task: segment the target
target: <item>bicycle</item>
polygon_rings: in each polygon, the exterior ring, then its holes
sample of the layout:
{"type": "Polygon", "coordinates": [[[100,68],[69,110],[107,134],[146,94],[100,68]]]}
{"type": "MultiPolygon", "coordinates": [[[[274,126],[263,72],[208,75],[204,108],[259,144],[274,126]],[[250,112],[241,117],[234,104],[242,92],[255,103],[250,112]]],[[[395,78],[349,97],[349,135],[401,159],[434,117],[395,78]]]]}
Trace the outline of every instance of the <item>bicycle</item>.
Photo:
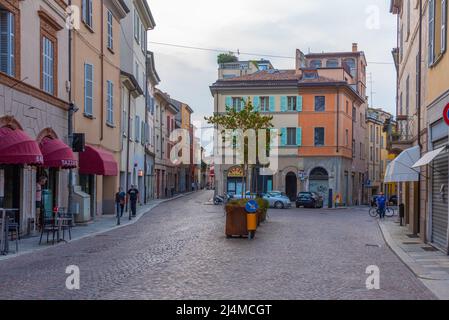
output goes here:
{"type": "MultiPolygon", "coordinates": [[[[371,207],[369,211],[369,215],[374,218],[378,216],[380,216],[380,210],[376,207],[371,207]]],[[[388,217],[392,217],[395,215],[395,211],[394,209],[390,207],[386,207],[385,216],[388,217]]]]}

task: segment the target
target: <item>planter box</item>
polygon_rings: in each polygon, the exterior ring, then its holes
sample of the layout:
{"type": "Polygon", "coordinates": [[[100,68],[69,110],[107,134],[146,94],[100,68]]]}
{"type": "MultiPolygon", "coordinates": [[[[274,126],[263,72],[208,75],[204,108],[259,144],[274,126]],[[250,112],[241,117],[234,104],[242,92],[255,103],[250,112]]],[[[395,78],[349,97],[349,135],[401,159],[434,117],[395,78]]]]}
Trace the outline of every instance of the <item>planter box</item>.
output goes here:
{"type": "Polygon", "coordinates": [[[226,206],[226,228],[225,233],[227,237],[239,236],[243,237],[244,236],[248,236],[247,223],[247,213],[244,207],[234,206],[226,206]]]}

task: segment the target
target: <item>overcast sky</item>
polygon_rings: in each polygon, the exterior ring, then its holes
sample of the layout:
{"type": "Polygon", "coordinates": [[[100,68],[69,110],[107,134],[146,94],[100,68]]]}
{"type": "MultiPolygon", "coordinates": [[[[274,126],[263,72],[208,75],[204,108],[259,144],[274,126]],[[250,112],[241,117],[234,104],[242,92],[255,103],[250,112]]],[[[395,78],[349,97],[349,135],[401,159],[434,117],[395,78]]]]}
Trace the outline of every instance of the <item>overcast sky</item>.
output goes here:
{"type": "MultiPolygon", "coordinates": [[[[267,58],[266,55],[294,56],[296,47],[304,52],[341,51],[350,51],[353,42],[357,42],[360,50],[364,51],[368,61],[368,73],[372,73],[373,82],[373,104],[390,112],[395,111],[395,70],[392,60],[391,50],[396,45],[396,17],[388,12],[390,0],[200,0],[192,1],[180,0],[147,0],[156,22],[156,28],[148,34],[149,41],[160,42],[181,45],[255,53],[259,55],[240,55],[240,60],[267,58]],[[386,62],[391,64],[374,64],[374,62],[386,62]]],[[[160,89],[169,93],[174,98],[189,104],[195,110],[195,120],[213,112],[213,100],[208,87],[217,80],[217,53],[158,45],[150,43],[148,48],[155,52],[156,68],[161,80],[160,89]]],[[[268,58],[277,69],[294,69],[294,59],[268,58]]],[[[369,81],[367,91],[370,95],[371,87],[369,81]]]]}

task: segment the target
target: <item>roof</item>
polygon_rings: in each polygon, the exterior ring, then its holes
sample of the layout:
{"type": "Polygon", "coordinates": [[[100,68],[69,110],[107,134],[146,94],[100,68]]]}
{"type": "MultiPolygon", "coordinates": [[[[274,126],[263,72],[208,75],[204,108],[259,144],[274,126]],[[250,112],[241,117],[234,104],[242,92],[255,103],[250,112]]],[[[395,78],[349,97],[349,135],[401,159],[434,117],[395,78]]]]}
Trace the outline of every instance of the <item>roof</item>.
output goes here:
{"type": "Polygon", "coordinates": [[[271,70],[265,70],[261,71],[251,74],[243,76],[225,79],[221,80],[230,82],[235,81],[262,81],[285,80],[299,80],[299,75],[297,75],[295,70],[278,70],[275,69],[271,70]]]}
{"type": "Polygon", "coordinates": [[[156,70],[155,65],[154,53],[151,51],[147,50],[147,73],[149,77],[153,84],[154,85],[156,85],[160,83],[160,78],[156,70]]]}

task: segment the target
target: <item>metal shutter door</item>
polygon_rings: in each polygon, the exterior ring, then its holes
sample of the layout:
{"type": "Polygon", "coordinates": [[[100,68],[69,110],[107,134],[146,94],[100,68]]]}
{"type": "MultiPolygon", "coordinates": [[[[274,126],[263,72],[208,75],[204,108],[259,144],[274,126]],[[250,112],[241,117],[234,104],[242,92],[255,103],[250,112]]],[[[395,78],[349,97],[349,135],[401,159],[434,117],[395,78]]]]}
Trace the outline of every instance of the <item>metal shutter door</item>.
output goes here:
{"type": "MultiPolygon", "coordinates": [[[[432,175],[432,242],[438,247],[447,252],[448,244],[447,238],[448,224],[448,170],[449,162],[447,153],[443,153],[435,159],[432,165],[434,169],[432,175]],[[444,192],[442,197],[441,190],[442,185],[444,185],[444,192]]],[[[447,144],[447,139],[434,143],[434,150],[447,144]]]]}

